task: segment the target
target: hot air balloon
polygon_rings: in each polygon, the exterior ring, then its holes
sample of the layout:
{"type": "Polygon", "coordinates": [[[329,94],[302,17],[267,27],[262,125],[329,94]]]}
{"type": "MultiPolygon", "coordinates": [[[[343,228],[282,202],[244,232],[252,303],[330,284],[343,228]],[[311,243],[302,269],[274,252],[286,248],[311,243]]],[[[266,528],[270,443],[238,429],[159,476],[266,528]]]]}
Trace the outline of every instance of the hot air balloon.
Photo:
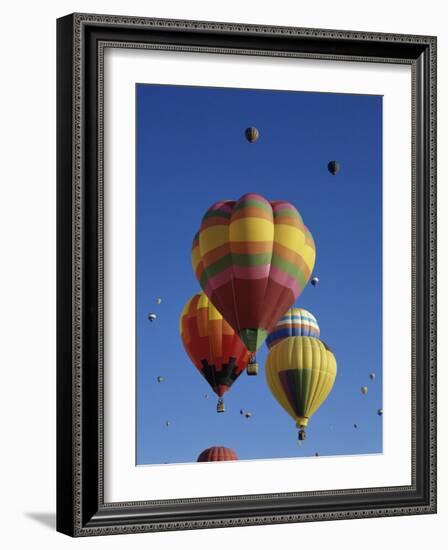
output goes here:
{"type": "Polygon", "coordinates": [[[361,388],[361,392],[364,396],[365,395],[368,393],[368,388],[366,386],[362,386],[361,388]]]}
{"type": "Polygon", "coordinates": [[[159,306],[162,302],[162,298],[158,297],[156,300],[156,302],[159,306]]]}
{"type": "Polygon", "coordinates": [[[231,386],[248,364],[250,355],[239,337],[213,305],[204,293],[200,292],[188,301],[183,310],[180,317],[180,332],[183,344],[187,353],[194,364],[210,385],[219,398],[217,412],[224,412],[223,395],[231,386]]]}
{"type": "Polygon", "coordinates": [[[169,427],[170,425],[170,421],[166,421],[165,424],[166,427],[169,427]]]}
{"type": "Polygon", "coordinates": [[[157,382],[160,383],[164,381],[164,377],[162,376],[158,376],[157,378],[157,382]]]}
{"type": "Polygon", "coordinates": [[[232,449],[220,446],[216,446],[203,450],[198,457],[197,462],[223,461],[238,460],[238,456],[236,454],[232,449]]]}
{"type": "Polygon", "coordinates": [[[358,425],[356,423],[352,426],[356,429],[358,428],[358,425]]]}
{"type": "Polygon", "coordinates": [[[375,372],[374,374],[373,372],[369,374],[369,378],[373,381],[374,381],[376,377],[375,372]]]}
{"type": "Polygon", "coordinates": [[[381,407],[377,412],[378,416],[382,416],[383,414],[383,410],[381,407]]]}
{"type": "Polygon", "coordinates": [[[249,351],[255,353],[280,318],[296,300],[309,280],[315,262],[315,245],[311,234],[304,224],[300,215],[294,206],[284,201],[268,201],[259,195],[250,192],[236,201],[220,201],[211,206],[204,216],[200,229],[193,242],[192,259],[193,268],[200,285],[211,301],[241,338],[249,351]]]}
{"type": "Polygon", "coordinates": [[[329,348],[319,339],[305,336],[287,338],[271,348],[267,357],[265,368],[265,372],[268,385],[272,393],[279,403],[292,418],[296,421],[296,425],[299,429],[299,439],[304,440],[306,436],[305,429],[311,416],[319,409],[331,391],[336,377],[337,366],[335,357],[329,348]]]}
{"type": "Polygon", "coordinates": [[[294,336],[307,336],[319,338],[320,334],[320,330],[316,318],[307,310],[300,308],[291,308],[286,313],[277,323],[274,328],[269,334],[266,339],[266,343],[269,349],[286,338],[294,336]]]}
{"type": "Polygon", "coordinates": [[[155,313],[152,313],[148,314],[148,320],[151,322],[155,321],[157,319],[157,315],[155,313]]]}
{"type": "Polygon", "coordinates": [[[315,287],[317,286],[319,282],[319,278],[315,276],[311,278],[311,284],[315,287]]]}
{"type": "Polygon", "coordinates": [[[253,127],[247,127],[245,131],[245,136],[248,142],[252,143],[256,142],[259,138],[259,132],[257,128],[253,127]]]}
{"type": "Polygon", "coordinates": [[[328,163],[328,170],[333,176],[337,174],[339,172],[340,168],[340,164],[336,161],[333,160],[328,163]]]}

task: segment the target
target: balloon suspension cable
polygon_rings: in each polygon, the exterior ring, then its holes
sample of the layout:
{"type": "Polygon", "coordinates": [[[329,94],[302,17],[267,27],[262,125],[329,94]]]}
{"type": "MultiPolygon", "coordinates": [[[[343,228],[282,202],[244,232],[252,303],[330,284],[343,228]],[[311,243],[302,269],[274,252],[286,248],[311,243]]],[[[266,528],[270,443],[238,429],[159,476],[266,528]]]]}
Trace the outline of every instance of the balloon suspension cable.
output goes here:
{"type": "Polygon", "coordinates": [[[249,376],[253,376],[258,374],[258,364],[256,360],[256,354],[252,353],[250,356],[249,362],[247,366],[247,373],[249,376]]]}
{"type": "Polygon", "coordinates": [[[222,397],[218,399],[217,405],[217,409],[216,409],[218,413],[226,412],[225,411],[225,407],[223,398],[222,397]]]}
{"type": "Polygon", "coordinates": [[[299,441],[304,441],[306,438],[306,433],[304,428],[303,427],[299,430],[298,437],[299,441]]]}

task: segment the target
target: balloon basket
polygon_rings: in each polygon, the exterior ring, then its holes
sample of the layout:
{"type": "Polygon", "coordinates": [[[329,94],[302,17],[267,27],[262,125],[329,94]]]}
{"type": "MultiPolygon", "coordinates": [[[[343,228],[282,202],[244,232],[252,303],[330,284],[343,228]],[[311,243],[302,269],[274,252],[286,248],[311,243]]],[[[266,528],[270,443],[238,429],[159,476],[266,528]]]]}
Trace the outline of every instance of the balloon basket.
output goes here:
{"type": "Polygon", "coordinates": [[[258,363],[254,362],[255,363],[248,363],[246,371],[247,371],[247,375],[252,376],[258,375],[258,369],[259,371],[258,363]]]}
{"type": "Polygon", "coordinates": [[[306,438],[306,433],[304,429],[300,429],[298,435],[299,442],[300,441],[304,441],[306,438]]]}
{"type": "Polygon", "coordinates": [[[217,405],[217,409],[216,409],[218,413],[226,412],[225,411],[225,406],[223,401],[218,401],[217,405]]]}

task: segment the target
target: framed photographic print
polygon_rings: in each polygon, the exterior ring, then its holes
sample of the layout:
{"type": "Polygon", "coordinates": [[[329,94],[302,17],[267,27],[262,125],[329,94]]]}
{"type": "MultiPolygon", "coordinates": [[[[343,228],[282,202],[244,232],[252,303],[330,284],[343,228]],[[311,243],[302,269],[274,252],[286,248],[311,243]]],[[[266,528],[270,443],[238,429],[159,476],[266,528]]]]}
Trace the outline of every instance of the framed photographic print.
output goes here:
{"type": "Polygon", "coordinates": [[[58,453],[57,530],[77,536],[432,513],[436,511],[436,37],[431,37],[83,14],[58,19],[58,453]]]}

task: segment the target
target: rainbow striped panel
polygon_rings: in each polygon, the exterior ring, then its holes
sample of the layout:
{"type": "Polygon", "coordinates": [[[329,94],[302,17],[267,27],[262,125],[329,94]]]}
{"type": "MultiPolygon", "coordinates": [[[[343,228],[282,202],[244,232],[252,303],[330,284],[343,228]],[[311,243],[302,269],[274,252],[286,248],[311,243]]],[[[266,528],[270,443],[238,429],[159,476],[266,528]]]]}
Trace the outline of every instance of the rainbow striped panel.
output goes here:
{"type": "Polygon", "coordinates": [[[286,313],[278,322],[274,328],[269,334],[266,339],[266,343],[269,349],[286,338],[294,336],[307,336],[316,338],[320,338],[320,330],[316,318],[307,310],[300,308],[291,308],[286,313]]]}
{"type": "Polygon", "coordinates": [[[193,241],[192,254],[193,269],[202,288],[214,305],[242,339],[249,351],[254,352],[259,348],[269,332],[296,300],[309,280],[315,261],[315,246],[312,236],[295,207],[286,201],[268,201],[259,194],[250,193],[243,196],[237,201],[220,201],[211,206],[203,217],[201,226],[193,241]]]}

